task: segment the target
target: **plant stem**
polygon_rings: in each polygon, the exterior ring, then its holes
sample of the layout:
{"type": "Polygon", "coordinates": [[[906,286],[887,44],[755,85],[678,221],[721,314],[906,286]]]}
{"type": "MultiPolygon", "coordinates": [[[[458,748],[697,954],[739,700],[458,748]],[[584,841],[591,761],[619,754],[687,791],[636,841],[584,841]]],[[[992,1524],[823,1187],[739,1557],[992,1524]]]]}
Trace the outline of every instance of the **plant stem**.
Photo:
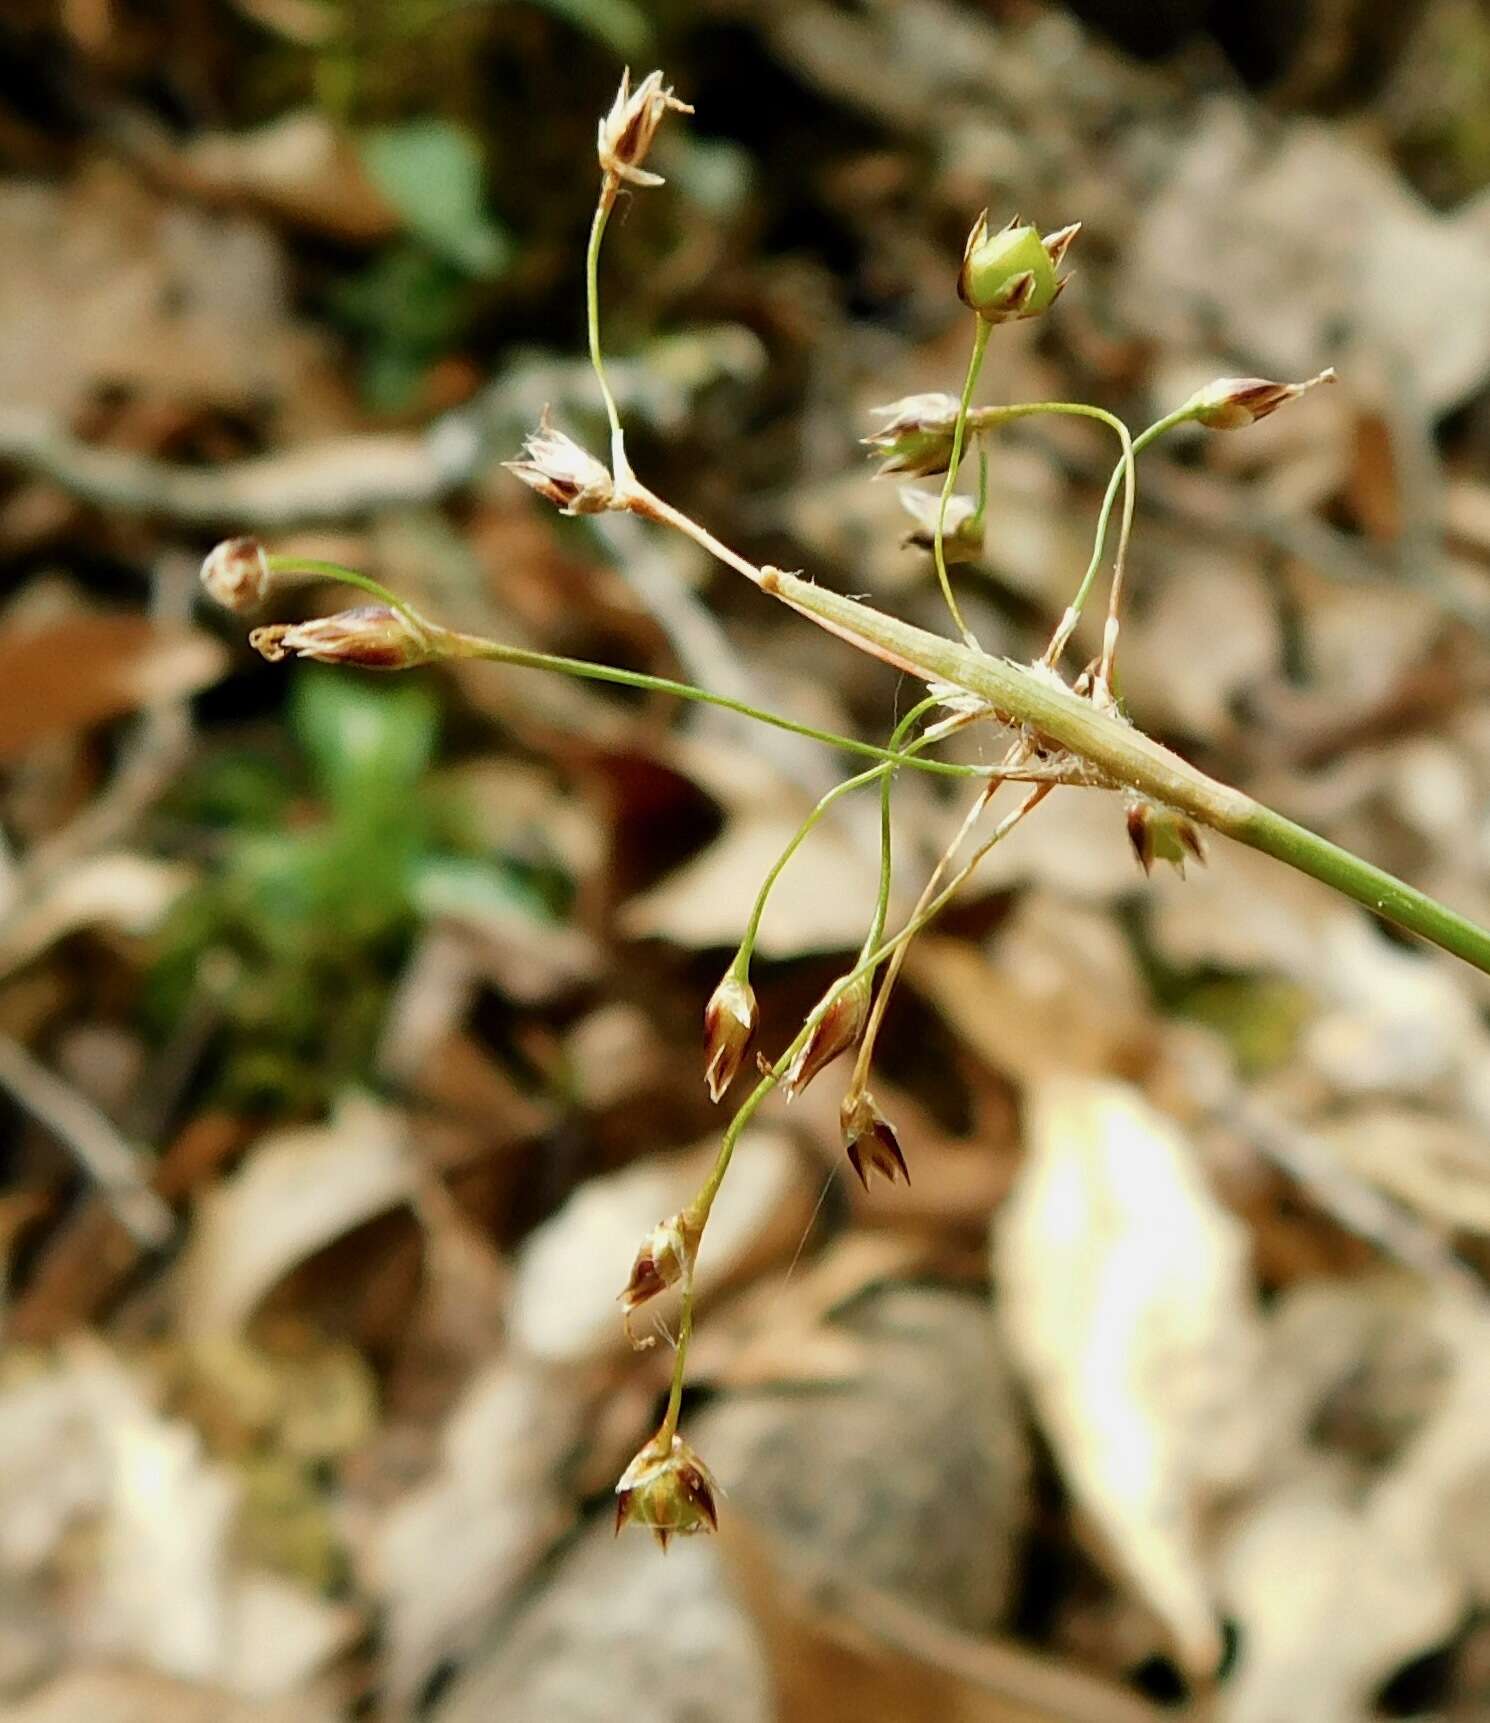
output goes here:
{"type": "Polygon", "coordinates": [[[1210,777],[1114,713],[1092,705],[1046,674],[973,650],[780,571],[771,571],[764,589],[841,638],[913,674],[945,681],[981,698],[1008,721],[1025,725],[1099,769],[1111,787],[1130,787],[1190,815],[1204,825],[1316,877],[1391,922],[1490,973],[1490,934],[1436,900],[1210,777]]]}
{"type": "Polygon", "coordinates": [[[272,554],[266,558],[271,575],[326,579],[358,589],[383,602],[403,617],[418,633],[438,636],[444,631],[423,618],[390,590],[370,577],[335,562],[282,554],[272,554]]]}
{"type": "Polygon", "coordinates": [[[598,266],[604,232],[619,189],[614,175],[607,173],[603,180],[592,223],[586,255],[587,332],[590,358],[605,405],[611,429],[613,479],[618,486],[630,479],[631,471],[624,447],[624,437],[617,406],[605,374],[600,333],[598,266]]]}
{"type": "Polygon", "coordinates": [[[1490,974],[1490,933],[1435,899],[1263,805],[1253,802],[1249,812],[1234,825],[1220,828],[1230,836],[1317,879],[1358,902],[1386,920],[1423,938],[1490,974]]]}
{"type": "MultiPolygon", "coordinates": [[[[1001,821],[942,891],[928,903],[925,893],[916,911],[892,938],[861,956],[854,968],[837,980],[808,1015],[795,1038],[738,1109],[725,1130],[713,1167],[688,1209],[689,1218],[702,1234],[744,1128],[779,1081],[777,1072],[784,1072],[816,1026],[844,991],[899,953],[951,900],[992,848],[1028,814],[1052,786],[1041,784],[1001,821]]],[[[668,1440],[676,1431],[686,1373],[686,1356],[693,1329],[694,1275],[692,1266],[683,1285],[679,1331],[666,1410],[659,1434],[668,1440]]]]}
{"type": "MultiPolygon", "coordinates": [[[[1182,407],[1149,426],[1127,445],[1124,459],[1118,463],[1110,477],[1099,513],[1093,555],[1076,594],[1057,628],[1041,661],[1053,666],[1058,663],[1080,618],[1099,570],[1101,551],[1118,485],[1125,475],[1129,478],[1125,490],[1125,526],[1131,526],[1133,497],[1132,464],[1138,454],[1171,429],[1189,421],[1193,415],[1192,409],[1182,407]]],[[[1114,577],[1114,594],[1118,590],[1123,560],[1121,553],[1114,577]]]]}
{"type": "Polygon", "coordinates": [[[913,752],[902,752],[807,725],[695,685],[593,662],[522,648],[476,636],[453,633],[439,633],[447,656],[476,659],[547,671],[668,695],[730,711],[782,730],[881,761],[888,767],[908,766],[942,776],[984,778],[997,774],[997,769],[927,759],[913,752]]]}
{"type": "Polygon", "coordinates": [[[945,558],[944,533],[946,512],[960,466],[972,395],[984,360],[992,325],[981,317],[975,317],[975,338],[966,373],[953,438],[953,445],[941,494],[933,540],[934,563],[942,592],[952,618],[967,645],[976,648],[976,639],[965,621],[953,592],[945,558]]]}
{"type": "MultiPolygon", "coordinates": [[[[882,763],[836,785],[819,800],[803,821],[765,877],[759,890],[738,951],[747,968],[753,952],[763,914],[774,886],[796,851],[834,803],[845,795],[878,779],[883,779],[887,790],[894,767],[888,763],[882,763]]],[[[899,751],[904,736],[921,716],[938,704],[933,698],[920,703],[900,721],[890,738],[889,749],[899,751]]],[[[905,751],[908,756],[941,737],[929,735],[919,738],[905,751]]]]}

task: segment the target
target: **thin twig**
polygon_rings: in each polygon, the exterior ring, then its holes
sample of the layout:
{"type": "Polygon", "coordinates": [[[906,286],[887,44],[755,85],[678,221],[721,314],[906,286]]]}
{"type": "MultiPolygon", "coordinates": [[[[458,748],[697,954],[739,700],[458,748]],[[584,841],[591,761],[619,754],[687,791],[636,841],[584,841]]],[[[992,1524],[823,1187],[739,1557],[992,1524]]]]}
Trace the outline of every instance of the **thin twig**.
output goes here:
{"type": "Polygon", "coordinates": [[[158,1249],[168,1241],[174,1228],[171,1210],[142,1178],[138,1153],[94,1104],[43,1065],[12,1037],[0,1035],[0,1087],[70,1150],[101,1191],[121,1223],[143,1248],[158,1249]]]}

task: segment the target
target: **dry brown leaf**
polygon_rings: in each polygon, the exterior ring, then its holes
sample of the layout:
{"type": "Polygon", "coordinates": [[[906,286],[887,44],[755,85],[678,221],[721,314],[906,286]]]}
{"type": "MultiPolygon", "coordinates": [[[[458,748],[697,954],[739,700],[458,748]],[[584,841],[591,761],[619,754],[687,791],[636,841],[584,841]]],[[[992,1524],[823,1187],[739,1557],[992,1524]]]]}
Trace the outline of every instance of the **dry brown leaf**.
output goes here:
{"type": "Polygon", "coordinates": [[[367,176],[353,143],[323,114],[309,109],[285,114],[265,125],[240,134],[200,134],[178,153],[150,152],[151,165],[190,194],[207,201],[242,204],[279,218],[350,241],[367,243],[385,240],[400,231],[401,221],[367,176]]]}
{"type": "Polygon", "coordinates": [[[134,1670],[81,1667],[63,1675],[41,1691],[14,1704],[0,1705],[0,1723],[343,1723],[343,1708],[326,1694],[305,1689],[290,1697],[266,1704],[238,1699],[222,1691],[134,1670]]]}
{"type": "Polygon", "coordinates": [[[7,261],[0,283],[0,376],[5,376],[8,408],[41,408],[66,421],[98,390],[125,389],[239,408],[252,408],[301,388],[314,351],[289,321],[289,291],[278,250],[258,224],[242,216],[213,215],[164,201],[132,174],[98,157],[65,188],[13,179],[0,188],[0,253],[7,261]]]}
{"type": "Polygon", "coordinates": [[[775,1676],[781,1717],[824,1723],[1008,1723],[1151,1723],[1158,1713],[1142,1701],[1120,1689],[1008,1643],[958,1632],[881,1590],[864,1585],[851,1573],[813,1594],[792,1579],[790,1568],[761,1536],[732,1516],[722,1529],[721,1544],[758,1629],[775,1676]]]}
{"type": "Polygon", "coordinates": [[[368,1557],[367,1581],[385,1604],[389,1683],[396,1703],[411,1699],[441,1660],[469,1648],[475,1636],[528,1575],[539,1556],[565,1528],[571,1510],[555,1479],[575,1440],[584,1410],[584,1399],[567,1375],[518,1360],[501,1360],[487,1367],[472,1381],[442,1433],[440,1470],[394,1505],[376,1527],[368,1557]]]}
{"type": "Polygon", "coordinates": [[[1137,720],[1144,728],[1173,731],[1213,742],[1236,727],[1234,701],[1278,671],[1282,648],[1282,633],[1274,597],[1254,558],[1210,548],[1201,562],[1188,559],[1158,582],[1153,595],[1123,627],[1124,685],[1131,690],[1137,720]]]}
{"type": "Polygon", "coordinates": [[[1461,1591],[1420,1537],[1386,1517],[1355,1507],[1346,1476],[1324,1468],[1315,1475],[1283,1485],[1252,1508],[1231,1537],[1221,1570],[1225,1596],[1242,1629],[1242,1650],[1228,1687],[1226,1723],[1264,1723],[1298,1715],[1301,1696],[1307,1694],[1309,1723],[1360,1723],[1372,1714],[1372,1693],[1400,1664],[1431,1647],[1451,1629],[1463,1606],[1461,1591]]]}
{"type": "Polygon", "coordinates": [[[995,1068],[1027,1083],[1055,1073],[1130,1074],[1150,1058],[1155,1038],[1147,992],[1131,950],[1109,916],[1033,887],[1023,895],[986,955],[962,941],[924,936],[913,947],[907,970],[916,985],[931,998],[966,1044],[995,1068]]]}
{"type": "Polygon", "coordinates": [[[1377,1102],[1328,1119],[1316,1126],[1318,1136],[1331,1145],[1343,1165],[1446,1229],[1490,1232],[1490,1147],[1482,1130],[1449,1118],[1377,1102]]]}
{"type": "Polygon", "coordinates": [[[143,615],[80,612],[33,626],[14,621],[0,631],[0,761],[15,759],[34,743],[123,716],[140,708],[194,693],[216,681],[227,667],[227,653],[222,644],[201,630],[157,623],[143,615]]]}
{"type": "Polygon", "coordinates": [[[22,905],[0,923],[0,974],[21,967],[58,940],[83,927],[102,926],[136,938],[153,932],[196,876],[191,866],[124,851],[109,851],[79,860],[42,879],[22,905]]]}
{"type": "Polygon", "coordinates": [[[7,1389],[0,1397],[0,1568],[20,1576],[41,1571],[72,1524],[101,1510],[109,1492],[110,1464],[102,1427],[106,1410],[131,1401],[120,1369],[103,1349],[89,1345],[68,1349],[57,1369],[7,1389]]]}
{"type": "Polygon", "coordinates": [[[1113,794],[1087,789],[1058,790],[1041,806],[1037,814],[1015,828],[982,862],[975,880],[982,890],[989,891],[1024,883],[1039,883],[1051,892],[1083,902],[1107,903],[1141,889],[1142,883],[1124,827],[1121,801],[1113,794]]]}
{"type": "Polygon", "coordinates": [[[1119,300],[1134,326],[1170,345],[1196,347],[1207,334],[1265,374],[1289,378],[1312,375],[1327,360],[1348,367],[1339,331],[1349,330],[1348,340],[1409,360],[1419,400],[1435,415],[1453,406],[1481,383],[1490,364],[1490,240],[1472,224],[1438,215],[1414,196],[1389,165],[1316,123],[1295,123],[1276,139],[1259,128],[1239,99],[1211,101],[1174,155],[1174,175],[1146,205],[1126,255],[1119,300]],[[1404,259],[1411,259],[1414,291],[1402,291],[1404,259]]]}
{"type": "Polygon", "coordinates": [[[1466,1611],[1479,1554],[1458,1542],[1467,1489],[1482,1487],[1490,1468],[1490,1317],[1482,1301],[1445,1294],[1437,1300],[1429,1332],[1452,1363],[1451,1379],[1431,1413],[1394,1463],[1362,1494],[1355,1476],[1317,1461],[1303,1477],[1291,1476],[1256,1502],[1230,1535],[1220,1571],[1225,1595],[1241,1626],[1241,1653],[1231,1681],[1228,1717],[1234,1723],[1261,1723],[1296,1711],[1299,1693],[1308,1691],[1310,1723],[1353,1723],[1370,1714],[1373,1695],[1398,1667],[1442,1642],[1466,1611]]]}
{"type": "Polygon", "coordinates": [[[247,1321],[262,1298],[285,1273],[326,1245],[374,1217],[412,1199],[416,1177],[400,1116],[364,1097],[346,1098],[328,1124],[278,1132],[260,1142],[239,1171],[213,1188],[202,1202],[181,1268],[179,1311],[183,1332],[199,1336],[235,1329],[247,1321]]]}
{"type": "Polygon", "coordinates": [[[1198,1533],[1199,1511],[1218,1490],[1240,1484],[1255,1463],[1262,1434],[1256,1379],[1259,1341],[1244,1229],[1213,1199],[1180,1131],[1132,1090],[1112,1083],[1056,1078],[1036,1087],[1029,1101],[1028,1159],[994,1225],[994,1263],[1003,1327],[1072,1492],[1109,1540],[1117,1559],[1170,1629],[1184,1664],[1201,1674],[1216,1668],[1222,1643],[1198,1533]]]}
{"type": "MultiPolygon", "coordinates": [[[[781,789],[771,806],[749,805],[736,812],[719,838],[685,866],[625,905],[619,919],[622,932],[629,938],[663,937],[686,947],[729,947],[738,944],[749,906],[764,879],[794,835],[810,804],[783,807],[781,789]]],[[[878,885],[877,814],[866,804],[843,825],[825,822],[806,841],[778,880],[762,923],[757,949],[767,959],[852,948],[862,942],[878,885]]]]}
{"type": "MultiPolygon", "coordinates": [[[[617,1298],[628,1277],[637,1249],[658,1222],[677,1212],[693,1195],[712,1163],[717,1144],[711,1141],[694,1154],[642,1160],[620,1172],[588,1181],[526,1241],[518,1261],[510,1321],[511,1340],[530,1354],[551,1363],[579,1363],[625,1350],[626,1343],[617,1298]]],[[[704,1292],[729,1276],[771,1234],[800,1185],[796,1158],[786,1137],[757,1130],[743,1136],[713,1211],[698,1267],[698,1283],[704,1292]]]]}

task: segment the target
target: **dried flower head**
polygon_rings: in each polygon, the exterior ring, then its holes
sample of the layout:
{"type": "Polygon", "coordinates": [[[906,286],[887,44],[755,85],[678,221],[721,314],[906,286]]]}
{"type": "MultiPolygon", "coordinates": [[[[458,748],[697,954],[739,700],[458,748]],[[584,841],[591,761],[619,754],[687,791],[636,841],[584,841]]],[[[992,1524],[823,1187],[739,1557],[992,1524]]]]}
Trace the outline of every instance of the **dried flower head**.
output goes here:
{"type": "MultiPolygon", "coordinates": [[[[630,1318],[636,1309],[683,1279],[691,1270],[702,1232],[702,1223],[686,1209],[659,1223],[642,1243],[634,1259],[628,1283],[619,1296],[627,1329],[630,1336],[630,1318]]],[[[633,1335],[633,1345],[641,1349],[652,1344],[651,1338],[638,1342],[633,1335]]]]}
{"type": "Polygon", "coordinates": [[[1033,317],[1050,308],[1070,278],[1056,274],[1070,245],[1081,229],[1078,222],[1041,237],[1037,229],[1015,217],[997,233],[989,235],[986,210],[978,218],[969,234],[958,282],[959,296],[985,320],[996,323],[1033,317]]]}
{"type": "Polygon", "coordinates": [[[383,604],[369,604],[294,624],[280,624],[257,628],[250,633],[249,644],[268,660],[276,663],[294,655],[324,662],[384,670],[413,668],[440,656],[436,643],[438,631],[418,624],[410,615],[383,604]]]}
{"type": "Polygon", "coordinates": [[[516,477],[558,507],[565,515],[582,515],[603,512],[612,505],[613,481],[609,469],[564,433],[551,426],[546,408],[537,429],[526,437],[523,458],[503,463],[516,477]]]}
{"type": "Polygon", "coordinates": [[[272,582],[267,553],[259,540],[252,537],[238,537],[219,542],[202,562],[199,578],[206,593],[217,603],[239,614],[257,609],[265,600],[272,582]]]}
{"type": "Polygon", "coordinates": [[[913,476],[933,476],[945,472],[950,462],[959,403],[955,396],[937,391],[908,396],[870,410],[885,421],[878,430],[861,441],[882,462],[876,477],[900,472],[913,476]]]}
{"type": "MultiPolygon", "coordinates": [[[[943,526],[943,551],[948,563],[978,561],[984,544],[984,520],[972,498],[964,495],[954,495],[948,499],[943,526]]],[[[933,552],[938,517],[940,513],[940,496],[902,485],[900,492],[900,503],[916,524],[902,541],[905,546],[933,552]]]]}
{"type": "Polygon", "coordinates": [[[597,154],[602,173],[642,186],[657,186],[665,183],[662,177],[641,168],[660,122],[669,110],[692,114],[694,108],[677,98],[670,87],[663,87],[661,70],[654,70],[631,92],[627,67],[609,113],[598,123],[597,154]]]}
{"type": "Polygon", "coordinates": [[[1206,856],[1199,830],[1190,819],[1178,811],[1145,797],[1133,795],[1128,798],[1126,815],[1127,831],[1137,859],[1147,875],[1157,861],[1169,862],[1183,878],[1186,856],[1204,864],[1206,856]]]}
{"type": "Polygon", "coordinates": [[[846,1152],[854,1171],[867,1192],[871,1173],[878,1173],[892,1184],[898,1179],[909,1185],[909,1173],[896,1133],[867,1090],[851,1090],[841,1105],[840,1120],[846,1152]]]}
{"type": "Polygon", "coordinates": [[[1337,377],[1332,366],[1299,384],[1283,384],[1256,377],[1217,379],[1196,392],[1183,408],[1195,422],[1211,429],[1222,430],[1246,428],[1320,384],[1333,383],[1337,377]]]}
{"type": "Polygon", "coordinates": [[[617,1483],[616,1533],[629,1523],[650,1529],[665,1552],[671,1536],[717,1531],[717,1482],[703,1461],[680,1436],[660,1431],[634,1457],[617,1483]]]}
{"type": "Polygon", "coordinates": [[[782,1090],[788,1101],[794,1099],[828,1064],[859,1042],[867,1023],[872,997],[872,979],[867,973],[842,991],[819,1019],[782,1078],[782,1090]]]}
{"type": "Polygon", "coordinates": [[[748,980],[733,964],[716,988],[707,1005],[704,1016],[706,1065],[705,1077],[711,1101],[718,1103],[741,1068],[758,1025],[759,1015],[755,993],[748,980]]]}

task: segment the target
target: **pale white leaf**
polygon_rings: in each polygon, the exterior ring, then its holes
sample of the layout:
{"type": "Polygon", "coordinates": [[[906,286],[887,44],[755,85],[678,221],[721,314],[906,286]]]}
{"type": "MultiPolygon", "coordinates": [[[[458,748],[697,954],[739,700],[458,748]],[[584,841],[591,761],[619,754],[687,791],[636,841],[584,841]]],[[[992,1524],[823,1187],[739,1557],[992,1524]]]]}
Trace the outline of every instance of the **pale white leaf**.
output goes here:
{"type": "Polygon", "coordinates": [[[409,1200],[415,1189],[415,1172],[399,1115],[365,1098],[348,1097],[328,1124],[279,1132],[263,1140],[235,1175],[215,1187],[202,1203],[182,1270],[181,1321],[187,1334],[201,1335],[235,1329],[246,1321],[264,1295],[288,1271],[326,1245],[378,1215],[409,1200]]]}
{"type": "MultiPolygon", "coordinates": [[[[710,1166],[717,1145],[712,1141],[695,1154],[642,1160],[615,1174],[588,1181],[526,1241],[518,1262],[510,1319],[510,1337],[532,1356],[557,1363],[599,1358],[626,1346],[617,1298],[627,1280],[638,1247],[659,1221],[677,1212],[694,1194],[710,1166]]],[[[743,1136],[715,1205],[699,1260],[698,1281],[704,1287],[728,1274],[759,1239],[781,1209],[796,1181],[796,1160],[787,1139],[766,1131],[743,1136]]]]}
{"type": "Polygon", "coordinates": [[[394,1505],[376,1528],[370,1554],[368,1581],[384,1602],[389,1683],[397,1700],[408,1700],[442,1661],[470,1647],[492,1615],[511,1599],[541,1554],[564,1529],[572,1510],[555,1477],[575,1441],[584,1403],[566,1374],[526,1361],[509,1359],[490,1364],[471,1382],[441,1436],[441,1463],[433,1475],[394,1505]]]}
{"type": "Polygon", "coordinates": [[[1179,1129],[1131,1088],[1105,1081],[1050,1077],[1028,1096],[1027,1158],[994,1228],[994,1260],[1002,1324],[1072,1493],[1101,1530],[1118,1561],[1166,1624],[1186,1665],[1200,1672],[1216,1667],[1221,1641],[1198,1529],[1201,1510],[1217,1491],[1238,1485],[1255,1465],[1262,1435],[1256,1391],[1259,1340],[1244,1229],[1214,1200],[1179,1129]]]}

